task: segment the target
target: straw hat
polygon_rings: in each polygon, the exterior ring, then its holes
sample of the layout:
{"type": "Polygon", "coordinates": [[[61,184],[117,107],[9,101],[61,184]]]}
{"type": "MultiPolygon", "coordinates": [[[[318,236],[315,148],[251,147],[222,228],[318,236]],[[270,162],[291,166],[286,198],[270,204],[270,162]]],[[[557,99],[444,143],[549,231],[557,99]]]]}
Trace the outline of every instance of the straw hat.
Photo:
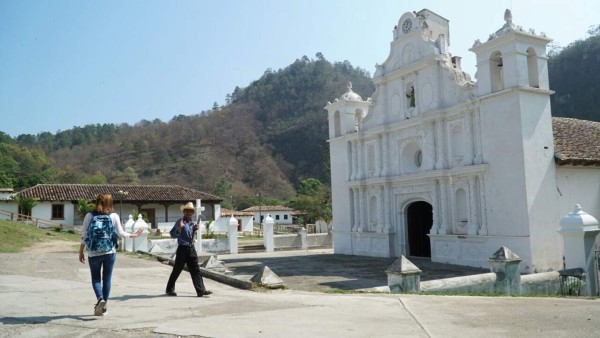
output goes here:
{"type": "Polygon", "coordinates": [[[195,208],[193,203],[192,202],[188,202],[187,204],[180,206],[180,209],[182,212],[187,209],[190,209],[195,211],[195,208]]]}

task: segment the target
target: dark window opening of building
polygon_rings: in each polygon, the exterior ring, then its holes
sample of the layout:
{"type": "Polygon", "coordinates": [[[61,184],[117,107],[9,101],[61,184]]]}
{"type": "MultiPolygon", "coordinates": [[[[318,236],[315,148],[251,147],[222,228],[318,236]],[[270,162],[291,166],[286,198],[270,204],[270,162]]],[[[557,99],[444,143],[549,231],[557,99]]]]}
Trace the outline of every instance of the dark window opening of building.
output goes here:
{"type": "Polygon", "coordinates": [[[62,204],[53,204],[52,207],[52,214],[51,219],[64,219],[64,205],[62,204]]]}

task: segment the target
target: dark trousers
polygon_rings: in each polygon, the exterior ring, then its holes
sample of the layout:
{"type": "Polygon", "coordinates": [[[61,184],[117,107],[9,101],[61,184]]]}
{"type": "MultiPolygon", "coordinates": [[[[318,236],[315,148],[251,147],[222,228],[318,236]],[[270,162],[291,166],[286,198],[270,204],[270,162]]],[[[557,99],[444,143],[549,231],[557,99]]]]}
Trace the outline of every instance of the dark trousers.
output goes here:
{"type": "Polygon", "coordinates": [[[203,295],[205,288],[200,272],[196,250],[194,246],[178,246],[174,266],[166,287],[166,292],[175,292],[175,284],[183,268],[186,264],[192,279],[193,284],[196,291],[197,295],[203,295]]]}

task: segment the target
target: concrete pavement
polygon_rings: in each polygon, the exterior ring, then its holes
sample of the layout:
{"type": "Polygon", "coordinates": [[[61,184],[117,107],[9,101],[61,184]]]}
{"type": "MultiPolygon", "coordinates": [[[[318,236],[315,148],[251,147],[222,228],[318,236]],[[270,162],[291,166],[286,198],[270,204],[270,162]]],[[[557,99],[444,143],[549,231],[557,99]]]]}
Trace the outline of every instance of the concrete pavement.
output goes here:
{"type": "MultiPolygon", "coordinates": [[[[215,293],[208,298],[196,298],[189,273],[183,272],[177,283],[178,297],[169,297],[162,295],[172,267],[150,260],[119,253],[114,271],[111,298],[108,303],[108,314],[103,317],[93,316],[94,295],[91,286],[88,266],[77,262],[77,253],[71,249],[64,252],[38,253],[0,254],[0,337],[85,337],[160,337],[183,336],[208,337],[505,337],[597,337],[600,327],[600,300],[544,298],[426,296],[390,294],[345,294],[314,292],[290,289],[259,292],[240,290],[205,278],[205,285],[215,293]]],[[[223,254],[219,259],[228,261],[223,254]]],[[[242,259],[231,256],[229,260],[242,259]]]]}
{"type": "MultiPolygon", "coordinates": [[[[385,270],[398,258],[387,258],[343,255],[333,254],[333,249],[316,249],[312,250],[284,251],[218,255],[218,259],[225,263],[226,267],[234,272],[236,276],[249,279],[263,266],[267,266],[285,281],[287,287],[294,290],[315,291],[354,290],[368,290],[387,285],[387,277],[385,270]]],[[[409,259],[422,270],[421,281],[485,273],[490,272],[489,269],[472,268],[440,263],[432,263],[429,258],[411,257],[409,259]]]]}

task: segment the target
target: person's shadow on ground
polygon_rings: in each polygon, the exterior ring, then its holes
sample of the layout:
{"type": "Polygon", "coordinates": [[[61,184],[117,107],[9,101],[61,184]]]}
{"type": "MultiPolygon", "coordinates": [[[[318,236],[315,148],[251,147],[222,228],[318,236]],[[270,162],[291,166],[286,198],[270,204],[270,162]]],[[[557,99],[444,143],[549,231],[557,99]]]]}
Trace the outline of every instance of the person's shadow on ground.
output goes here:
{"type": "Polygon", "coordinates": [[[111,297],[110,296],[109,301],[125,301],[135,299],[146,299],[162,297],[167,296],[166,294],[162,293],[161,294],[135,295],[124,295],[116,297],[111,297]]]}
{"type": "Polygon", "coordinates": [[[21,317],[0,317],[0,323],[5,325],[28,324],[44,324],[55,320],[66,319],[73,319],[85,322],[95,320],[100,317],[92,315],[58,315],[56,316],[43,316],[21,317]]]}
{"type": "MultiPolygon", "coordinates": [[[[91,314],[89,315],[67,315],[45,316],[17,317],[0,317],[0,323],[5,325],[28,324],[42,324],[50,322],[55,320],[68,319],[73,319],[85,322],[90,321],[96,320],[104,317],[91,314]]],[[[145,299],[161,297],[167,296],[164,294],[156,294],[154,295],[125,295],[117,297],[111,298],[110,297],[110,301],[125,301],[133,299],[145,299]]]]}

